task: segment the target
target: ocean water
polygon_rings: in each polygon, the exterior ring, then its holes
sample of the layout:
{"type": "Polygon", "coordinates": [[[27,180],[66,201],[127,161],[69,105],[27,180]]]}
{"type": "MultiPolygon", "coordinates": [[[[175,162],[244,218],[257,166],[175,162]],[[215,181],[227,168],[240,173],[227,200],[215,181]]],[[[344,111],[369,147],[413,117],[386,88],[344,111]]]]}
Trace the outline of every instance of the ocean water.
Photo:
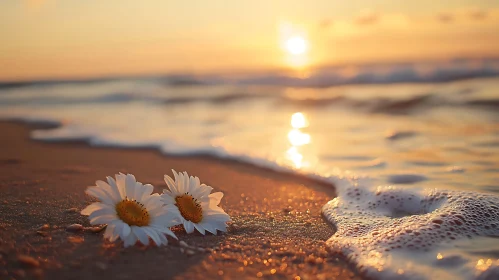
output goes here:
{"type": "Polygon", "coordinates": [[[134,78],[98,79],[83,81],[38,81],[23,83],[0,83],[0,118],[30,121],[48,121],[60,124],[59,128],[33,131],[32,138],[43,141],[85,140],[93,146],[154,147],[166,154],[185,155],[201,154],[234,159],[279,170],[296,172],[335,184],[340,196],[323,207],[325,217],[339,229],[327,243],[332,252],[341,253],[368,276],[376,278],[430,279],[436,277],[463,279],[499,279],[499,211],[497,207],[499,190],[499,60],[457,60],[449,62],[434,62],[333,67],[297,72],[240,73],[209,75],[176,75],[134,78]],[[433,246],[411,246],[401,233],[406,230],[421,234],[412,238],[433,246]],[[466,228],[454,229],[455,214],[465,217],[466,228]],[[425,231],[428,225],[446,228],[445,232],[425,231]],[[401,243],[394,246],[393,237],[401,243]],[[427,201],[444,201],[436,204],[427,201]]]}

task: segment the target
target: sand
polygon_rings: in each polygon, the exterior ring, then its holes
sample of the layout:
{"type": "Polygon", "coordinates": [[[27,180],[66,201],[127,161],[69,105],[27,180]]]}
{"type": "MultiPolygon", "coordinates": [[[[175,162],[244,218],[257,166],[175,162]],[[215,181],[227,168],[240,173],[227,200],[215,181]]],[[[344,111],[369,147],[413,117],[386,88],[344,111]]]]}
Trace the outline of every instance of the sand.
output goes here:
{"type": "Polygon", "coordinates": [[[335,196],[334,188],[302,177],[283,174],[241,163],[205,157],[167,157],[151,149],[94,148],[82,143],[46,143],[29,140],[29,131],[36,126],[9,122],[0,122],[0,254],[0,279],[137,279],[251,279],[255,278],[284,279],[359,279],[358,275],[340,258],[326,252],[324,242],[334,233],[334,229],[323,220],[320,210],[324,204],[335,196]],[[173,229],[177,236],[189,246],[170,238],[169,246],[159,247],[138,245],[125,249],[120,242],[111,243],[104,240],[101,232],[96,233],[87,231],[68,232],[66,228],[75,223],[90,226],[86,217],[80,215],[79,211],[94,200],[83,193],[88,186],[118,172],[133,173],[140,182],[153,184],[157,193],[167,186],[162,179],[165,173],[170,174],[172,168],[178,171],[185,171],[225,194],[221,206],[233,218],[228,233],[216,235],[186,234],[181,227],[173,229]]]}

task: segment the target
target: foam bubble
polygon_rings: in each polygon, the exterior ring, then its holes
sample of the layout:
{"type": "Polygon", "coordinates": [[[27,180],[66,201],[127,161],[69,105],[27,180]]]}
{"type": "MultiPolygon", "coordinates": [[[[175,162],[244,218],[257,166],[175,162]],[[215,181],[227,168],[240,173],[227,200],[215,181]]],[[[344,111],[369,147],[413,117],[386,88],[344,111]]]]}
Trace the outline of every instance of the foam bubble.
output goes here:
{"type": "Polygon", "coordinates": [[[499,279],[499,263],[499,256],[484,253],[463,249],[467,243],[473,249],[473,242],[479,238],[485,239],[484,244],[497,244],[497,240],[491,237],[499,237],[499,197],[490,194],[460,191],[422,190],[401,189],[394,187],[380,187],[373,191],[355,185],[340,190],[339,196],[323,206],[324,217],[337,228],[337,232],[327,241],[328,250],[343,255],[368,277],[387,279],[446,279],[451,277],[457,279],[499,279]]]}

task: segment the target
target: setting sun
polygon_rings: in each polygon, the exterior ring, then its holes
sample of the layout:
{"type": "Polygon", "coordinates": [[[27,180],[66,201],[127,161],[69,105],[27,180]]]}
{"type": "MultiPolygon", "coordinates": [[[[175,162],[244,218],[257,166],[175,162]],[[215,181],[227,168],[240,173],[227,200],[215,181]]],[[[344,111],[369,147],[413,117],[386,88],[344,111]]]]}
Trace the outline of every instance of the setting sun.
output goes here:
{"type": "Polygon", "coordinates": [[[286,50],[292,54],[296,55],[305,53],[307,49],[307,44],[306,40],[302,37],[298,36],[296,36],[289,38],[286,42],[286,50]]]}

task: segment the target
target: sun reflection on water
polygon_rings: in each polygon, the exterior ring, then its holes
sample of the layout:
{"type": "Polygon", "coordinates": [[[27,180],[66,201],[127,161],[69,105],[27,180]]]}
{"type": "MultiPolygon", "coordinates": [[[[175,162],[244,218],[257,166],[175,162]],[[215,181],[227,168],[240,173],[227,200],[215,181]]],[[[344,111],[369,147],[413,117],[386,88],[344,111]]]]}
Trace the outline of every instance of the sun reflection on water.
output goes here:
{"type": "Polygon", "coordinates": [[[301,132],[299,129],[293,129],[289,131],[288,135],[288,139],[290,143],[294,146],[302,146],[310,143],[311,139],[309,134],[301,132]]]}
{"type": "Polygon", "coordinates": [[[303,132],[302,129],[308,127],[308,121],[305,115],[300,112],[295,112],[291,117],[291,123],[292,129],[288,133],[288,140],[291,146],[286,152],[286,158],[291,161],[295,168],[299,169],[305,167],[309,165],[310,162],[304,161],[304,156],[300,149],[300,148],[311,143],[311,138],[310,134],[303,132]]]}
{"type": "Polygon", "coordinates": [[[300,153],[298,151],[297,147],[293,146],[287,150],[286,155],[288,159],[292,161],[292,162],[296,168],[300,169],[302,166],[303,155],[300,153]]]}
{"type": "Polygon", "coordinates": [[[294,113],[291,118],[291,126],[296,129],[298,129],[303,128],[308,126],[308,121],[303,113],[299,112],[295,113],[294,113]]]}

